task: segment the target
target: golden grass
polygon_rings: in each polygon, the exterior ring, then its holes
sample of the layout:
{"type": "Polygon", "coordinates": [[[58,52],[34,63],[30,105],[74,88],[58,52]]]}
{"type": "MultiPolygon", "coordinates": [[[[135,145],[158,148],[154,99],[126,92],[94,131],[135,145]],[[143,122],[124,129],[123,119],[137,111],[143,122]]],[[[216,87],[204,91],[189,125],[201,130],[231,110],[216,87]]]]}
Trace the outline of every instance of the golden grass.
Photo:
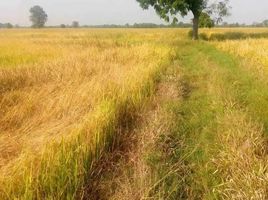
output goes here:
{"type": "MultiPolygon", "coordinates": [[[[111,30],[97,29],[57,30],[6,30],[0,32],[0,199],[71,199],[82,198],[84,194],[83,188],[88,180],[88,176],[92,169],[92,164],[117,136],[118,129],[135,115],[154,92],[160,75],[173,60],[177,51],[183,47],[184,41],[179,47],[174,45],[174,41],[183,38],[187,30],[181,31],[165,29],[147,30],[111,30]]],[[[223,184],[214,188],[213,192],[226,199],[265,199],[267,191],[267,156],[266,141],[262,124],[252,119],[247,111],[235,106],[236,102],[226,88],[229,83],[219,81],[225,76],[213,63],[207,62],[205,57],[201,66],[200,70],[208,70],[213,79],[208,87],[209,94],[218,98],[216,102],[219,107],[223,106],[225,110],[216,121],[219,126],[215,137],[220,142],[207,147],[208,151],[218,152],[206,163],[216,169],[215,176],[219,176],[223,184]],[[218,70],[211,70],[211,65],[218,70]]],[[[258,39],[214,41],[213,44],[218,48],[239,57],[243,57],[244,64],[265,68],[268,64],[266,57],[266,47],[267,39],[258,39]]],[[[143,177],[145,182],[137,185],[137,190],[147,192],[152,180],[146,179],[148,174],[144,174],[138,170],[134,181],[128,185],[128,178],[123,175],[122,187],[115,196],[119,198],[136,193],[131,187],[136,185],[135,180],[139,181],[139,177],[143,177]]],[[[209,30],[203,29],[208,34],[225,32],[229,29],[217,29],[209,30]]],[[[166,93],[165,97],[172,97],[172,87],[170,96],[170,85],[159,92],[166,93]]],[[[234,32],[244,31],[250,33],[255,33],[256,29],[233,29],[234,32]]],[[[191,65],[195,55],[191,54],[187,64],[191,65]]],[[[141,134],[145,135],[150,129],[149,124],[141,134]]],[[[142,169],[145,163],[137,163],[142,169]]],[[[259,29],[258,32],[265,32],[265,29],[259,29]]],[[[195,105],[189,104],[189,110],[195,105]]],[[[169,122],[168,116],[162,116],[169,122]]],[[[162,184],[161,180],[154,180],[162,184]]],[[[155,128],[153,123],[151,128],[155,128]]]]}
{"type": "Polygon", "coordinates": [[[248,65],[253,65],[251,69],[255,68],[255,70],[267,71],[268,65],[268,34],[267,36],[268,31],[267,28],[238,28],[230,29],[225,28],[221,29],[205,29],[201,30],[201,33],[205,33],[209,39],[213,34],[225,34],[232,33],[251,34],[253,38],[249,35],[248,38],[239,38],[239,35],[237,36],[238,38],[234,38],[230,40],[227,38],[223,41],[214,41],[213,44],[219,49],[229,53],[245,60],[248,62],[248,65]],[[264,35],[260,35],[260,38],[254,38],[254,34],[258,36],[258,34],[266,34],[264,35]]]}
{"type": "Polygon", "coordinates": [[[221,71],[219,70],[215,70],[213,72],[214,76],[211,81],[210,90],[214,90],[216,99],[218,99],[224,108],[222,115],[218,116],[216,120],[218,125],[215,135],[216,139],[216,145],[211,147],[217,153],[210,159],[209,163],[215,168],[214,175],[221,177],[221,183],[213,188],[213,192],[223,199],[233,199],[237,200],[248,199],[258,199],[263,200],[267,199],[267,190],[268,176],[267,172],[268,162],[267,140],[264,125],[250,115],[247,108],[244,108],[228,91],[228,87],[226,82],[220,81],[221,71]]]}
{"type": "Polygon", "coordinates": [[[264,134],[262,126],[247,116],[241,111],[236,111],[228,110],[224,118],[220,119],[220,128],[221,134],[217,135],[219,136],[218,140],[221,141],[222,148],[217,157],[213,161],[217,167],[217,170],[225,177],[224,184],[216,188],[223,198],[230,199],[261,199],[265,200],[267,197],[267,182],[268,184],[267,167],[268,159],[266,143],[263,137],[264,134]]]}
{"type": "Polygon", "coordinates": [[[239,40],[220,42],[215,43],[215,44],[218,48],[222,50],[230,53],[236,56],[242,57],[243,58],[250,62],[250,64],[254,63],[254,67],[267,70],[268,66],[268,38],[265,38],[261,39],[247,39],[243,41],[239,40]]]}
{"type": "Polygon", "coordinates": [[[71,199],[82,195],[81,190],[92,162],[99,154],[114,135],[122,117],[136,112],[148,96],[154,92],[155,84],[159,75],[166,65],[170,63],[174,55],[173,46],[166,44],[171,42],[174,37],[179,37],[178,32],[169,30],[129,30],[70,30],[22,30],[4,31],[0,33],[0,122],[0,199],[71,199]]]}

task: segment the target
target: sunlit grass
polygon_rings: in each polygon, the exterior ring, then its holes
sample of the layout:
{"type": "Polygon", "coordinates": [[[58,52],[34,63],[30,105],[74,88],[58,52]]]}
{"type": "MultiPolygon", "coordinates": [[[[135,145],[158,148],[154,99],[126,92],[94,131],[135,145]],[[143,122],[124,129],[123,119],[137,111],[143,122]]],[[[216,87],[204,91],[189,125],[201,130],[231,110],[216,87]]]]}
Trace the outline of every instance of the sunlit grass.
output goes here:
{"type": "MultiPolygon", "coordinates": [[[[176,117],[170,121],[169,117],[163,115],[163,123],[174,123],[174,129],[170,134],[174,140],[170,141],[171,149],[176,148],[176,155],[170,153],[170,163],[160,160],[153,164],[156,168],[171,164],[171,169],[179,163],[180,173],[170,176],[165,175],[157,180],[165,188],[159,193],[194,197],[226,197],[230,198],[241,197],[264,197],[267,179],[266,131],[268,125],[266,96],[268,89],[262,80],[255,80],[260,74],[253,74],[253,68],[265,69],[268,64],[266,57],[268,44],[266,38],[216,41],[204,42],[192,42],[186,39],[187,30],[153,29],[57,29],[29,30],[6,30],[0,32],[0,199],[71,199],[82,198],[91,173],[93,169],[92,165],[117,137],[118,132],[131,122],[154,93],[161,74],[167,67],[180,69],[181,77],[176,86],[183,96],[166,107],[171,111],[167,113],[176,117]],[[252,66],[250,70],[243,70],[247,65],[252,66]]],[[[209,37],[214,33],[223,35],[227,32],[266,33],[266,29],[202,29],[201,34],[206,33],[209,37]]]]}
{"type": "Polygon", "coordinates": [[[0,71],[0,145],[0,199],[71,199],[82,195],[82,189],[94,159],[97,159],[99,155],[111,141],[120,125],[122,117],[134,115],[154,91],[155,85],[161,72],[171,63],[174,56],[172,44],[174,37],[179,38],[179,32],[171,30],[65,30],[19,30],[1,32],[0,71]]]}
{"type": "Polygon", "coordinates": [[[247,61],[252,65],[255,65],[251,68],[267,69],[268,65],[268,28],[239,28],[229,29],[201,29],[201,34],[205,34],[209,41],[213,35],[215,36],[212,42],[218,49],[222,50],[247,61]]]}
{"type": "Polygon", "coordinates": [[[236,56],[242,57],[243,58],[249,61],[255,65],[256,66],[257,64],[259,68],[265,68],[267,71],[268,65],[268,39],[264,38],[266,39],[249,39],[241,41],[237,40],[233,41],[229,41],[221,42],[216,43],[216,46],[220,49],[230,53],[236,56]]]}

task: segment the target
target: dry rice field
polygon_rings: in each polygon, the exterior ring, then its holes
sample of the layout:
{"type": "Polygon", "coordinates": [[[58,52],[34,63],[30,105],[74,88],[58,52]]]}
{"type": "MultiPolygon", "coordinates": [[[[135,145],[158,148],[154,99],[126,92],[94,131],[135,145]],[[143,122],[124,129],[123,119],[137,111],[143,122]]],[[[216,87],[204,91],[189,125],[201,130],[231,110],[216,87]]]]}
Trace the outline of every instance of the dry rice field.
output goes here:
{"type": "Polygon", "coordinates": [[[268,193],[268,139],[268,83],[266,79],[268,64],[268,34],[266,29],[201,29],[201,41],[191,41],[187,36],[188,29],[44,29],[40,30],[22,29],[12,30],[0,30],[0,199],[40,200],[77,199],[97,199],[129,199],[214,199],[268,199],[268,193]],[[119,152],[130,157],[110,162],[103,162],[105,156],[113,155],[112,149],[123,135],[124,139],[132,138],[129,152],[119,152]],[[130,132],[135,135],[124,135],[130,132]],[[111,186],[105,188],[105,183],[111,186]]]}

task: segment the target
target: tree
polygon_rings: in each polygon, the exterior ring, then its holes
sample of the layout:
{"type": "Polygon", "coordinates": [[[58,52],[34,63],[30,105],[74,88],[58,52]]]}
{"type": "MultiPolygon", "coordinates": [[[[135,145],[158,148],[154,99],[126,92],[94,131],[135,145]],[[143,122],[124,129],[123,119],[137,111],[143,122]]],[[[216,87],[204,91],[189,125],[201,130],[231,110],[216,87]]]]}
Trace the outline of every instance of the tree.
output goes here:
{"type": "Polygon", "coordinates": [[[193,39],[198,39],[198,32],[199,18],[202,12],[205,11],[209,14],[214,14],[216,11],[219,15],[219,19],[228,14],[228,11],[227,13],[229,7],[227,5],[229,0],[222,0],[209,6],[208,4],[208,0],[138,0],[136,1],[140,3],[140,5],[143,9],[147,9],[151,6],[154,8],[159,16],[167,21],[170,21],[171,16],[173,19],[173,23],[178,21],[177,17],[175,16],[179,14],[183,17],[187,15],[190,11],[194,16],[193,21],[193,39]]]}
{"type": "Polygon", "coordinates": [[[73,29],[74,28],[78,28],[79,26],[79,22],[77,21],[73,21],[72,24],[73,29]]]}
{"type": "Polygon", "coordinates": [[[263,26],[267,27],[268,25],[268,20],[264,20],[263,22],[263,26]]]}
{"type": "Polygon", "coordinates": [[[61,28],[66,28],[66,25],[65,24],[61,24],[60,27],[61,28]]]}
{"type": "Polygon", "coordinates": [[[222,22],[223,21],[223,17],[228,16],[230,15],[229,10],[231,7],[228,6],[229,0],[223,0],[217,3],[213,3],[207,10],[208,14],[212,16],[214,15],[215,16],[214,19],[214,23],[215,21],[217,25],[218,24],[222,22]]]}
{"type": "Polygon", "coordinates": [[[0,28],[8,28],[9,29],[13,28],[13,25],[10,23],[3,23],[5,24],[1,23],[0,24],[0,28]]]}
{"type": "Polygon", "coordinates": [[[6,28],[10,29],[14,27],[13,26],[11,23],[7,23],[6,26],[6,28]]]}
{"type": "Polygon", "coordinates": [[[214,20],[211,19],[210,15],[206,14],[208,13],[202,12],[199,18],[199,27],[202,28],[211,28],[215,26],[214,20]]]}
{"type": "Polygon", "coordinates": [[[37,5],[37,6],[32,7],[30,10],[31,16],[30,15],[30,20],[32,23],[32,27],[36,28],[40,28],[44,27],[44,26],[47,21],[48,16],[47,15],[45,11],[44,12],[43,8],[37,5]]]}

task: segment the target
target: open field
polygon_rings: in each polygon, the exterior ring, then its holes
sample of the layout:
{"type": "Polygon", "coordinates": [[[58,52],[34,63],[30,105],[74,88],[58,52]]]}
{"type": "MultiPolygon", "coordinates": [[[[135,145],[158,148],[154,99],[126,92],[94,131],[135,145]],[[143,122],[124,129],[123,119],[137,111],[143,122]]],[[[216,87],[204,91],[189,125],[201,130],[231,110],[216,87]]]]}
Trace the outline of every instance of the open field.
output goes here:
{"type": "Polygon", "coordinates": [[[268,199],[268,83],[266,79],[268,63],[268,31],[264,29],[203,29],[200,33],[206,35],[207,41],[192,41],[187,38],[188,29],[53,29],[36,30],[0,30],[0,199],[171,199],[268,199]]]}
{"type": "Polygon", "coordinates": [[[242,41],[238,40],[233,40],[218,42],[215,43],[216,47],[219,49],[229,53],[243,60],[247,63],[247,64],[246,68],[252,72],[253,73],[258,74],[256,78],[262,78],[263,82],[267,82],[268,64],[268,40],[267,38],[263,38],[257,39],[248,38],[248,39],[242,41]]]}
{"type": "Polygon", "coordinates": [[[268,32],[267,28],[261,28],[257,29],[251,28],[238,28],[234,29],[215,29],[201,30],[201,34],[206,34],[208,38],[214,37],[216,41],[213,42],[215,46],[224,51],[236,56],[240,57],[254,65],[252,69],[257,67],[257,70],[268,67],[268,49],[267,51],[268,43],[268,32]],[[217,34],[222,37],[217,38],[217,34]]]}
{"type": "MultiPolygon", "coordinates": [[[[26,199],[33,198],[62,198],[58,194],[69,198],[80,190],[87,169],[90,165],[89,156],[94,157],[104,146],[107,137],[113,135],[121,120],[131,120],[122,118],[122,116],[135,115],[136,110],[143,105],[143,102],[153,91],[160,72],[171,62],[174,53],[172,48],[163,41],[163,33],[138,31],[110,30],[111,31],[97,30],[62,31],[58,30],[32,31],[28,30],[18,31],[1,31],[0,76],[1,91],[0,98],[0,121],[1,133],[0,137],[1,149],[0,163],[1,169],[1,182],[0,186],[1,198],[22,197],[26,199]],[[44,193],[44,197],[38,195],[44,193]]],[[[169,32],[171,37],[175,33],[169,32]]]]}

